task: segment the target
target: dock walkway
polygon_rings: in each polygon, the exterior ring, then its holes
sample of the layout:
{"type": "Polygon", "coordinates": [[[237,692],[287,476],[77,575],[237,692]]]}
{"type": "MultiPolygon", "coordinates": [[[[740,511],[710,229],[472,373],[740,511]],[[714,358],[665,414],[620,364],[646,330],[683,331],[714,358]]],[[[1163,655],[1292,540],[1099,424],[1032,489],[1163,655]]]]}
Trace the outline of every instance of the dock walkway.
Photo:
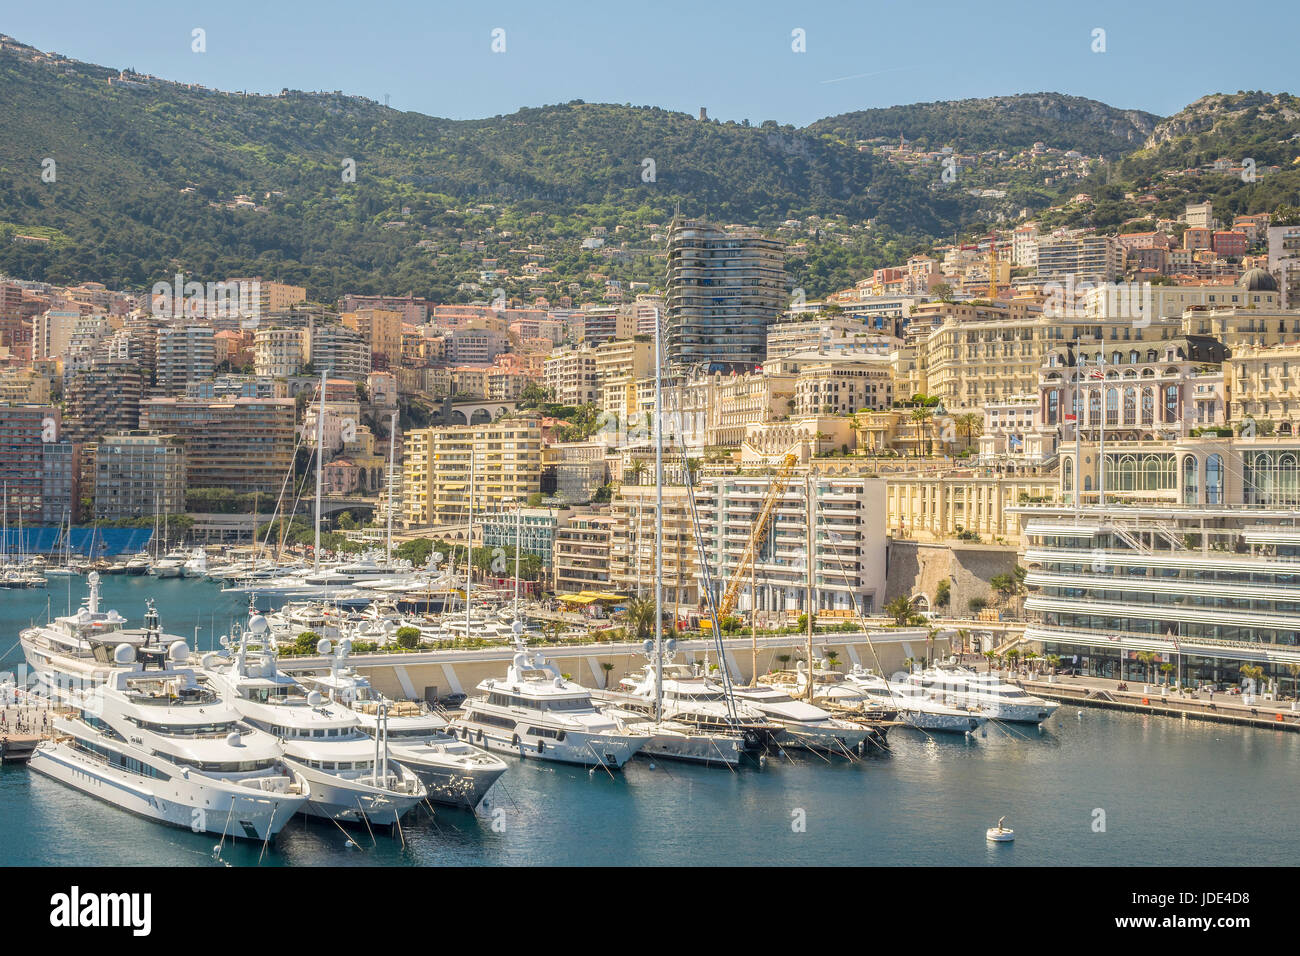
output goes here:
{"type": "Polygon", "coordinates": [[[1118,710],[1300,732],[1300,710],[1293,710],[1291,701],[1266,700],[1261,695],[1250,698],[1239,695],[1217,692],[1212,695],[1205,691],[1180,693],[1160,685],[1129,682],[1127,691],[1118,690],[1119,681],[1100,678],[1058,675],[1051,683],[1041,676],[1017,678],[1016,682],[1030,693],[1064,703],[1118,710]]]}

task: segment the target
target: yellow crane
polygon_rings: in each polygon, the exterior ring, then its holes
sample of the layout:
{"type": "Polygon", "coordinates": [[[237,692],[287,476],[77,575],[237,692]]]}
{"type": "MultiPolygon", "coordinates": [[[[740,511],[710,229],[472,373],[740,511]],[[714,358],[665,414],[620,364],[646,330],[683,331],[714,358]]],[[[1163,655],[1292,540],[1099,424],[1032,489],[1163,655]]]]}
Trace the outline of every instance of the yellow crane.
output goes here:
{"type": "MultiPolygon", "coordinates": [[[[752,567],[758,552],[766,538],[778,503],[799,460],[795,454],[786,454],[783,459],[761,507],[760,513],[752,528],[739,562],[717,608],[717,618],[720,623],[734,608],[746,576],[752,567]]],[[[711,626],[709,621],[702,621],[701,625],[706,629],[711,626]]]]}

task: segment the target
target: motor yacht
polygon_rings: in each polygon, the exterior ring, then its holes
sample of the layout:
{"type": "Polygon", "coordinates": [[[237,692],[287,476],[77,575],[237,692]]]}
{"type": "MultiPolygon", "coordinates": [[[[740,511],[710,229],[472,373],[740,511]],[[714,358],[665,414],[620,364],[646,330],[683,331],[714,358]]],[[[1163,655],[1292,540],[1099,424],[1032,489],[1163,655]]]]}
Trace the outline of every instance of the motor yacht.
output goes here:
{"type": "Polygon", "coordinates": [[[1010,722],[1040,724],[1054,713],[1060,704],[1031,695],[1015,684],[1003,682],[996,674],[977,672],[953,663],[941,663],[933,667],[909,674],[905,682],[918,688],[931,698],[955,706],[978,707],[990,719],[1010,722]]]}
{"type": "Polygon", "coordinates": [[[190,651],[182,640],[166,648],[141,649],[121,643],[113,655],[117,668],[106,683],[72,692],[70,714],[54,719],[55,737],[37,746],[29,767],[80,791],[147,818],[178,827],[259,841],[271,840],[312,795],[304,775],[290,770],[281,758],[278,742],[270,735],[246,726],[235,709],[229,707],[186,666],[190,651]]]}
{"type": "Polygon", "coordinates": [[[328,674],[302,677],[303,683],[318,690],[330,700],[349,708],[357,717],[363,730],[372,736],[378,735],[380,707],[386,707],[389,749],[394,758],[417,775],[424,784],[432,802],[473,810],[508,766],[501,759],[456,737],[447,719],[423,702],[389,700],[372,688],[368,680],[347,664],[352,642],[343,638],[335,647],[328,674]]]}
{"type": "Polygon", "coordinates": [[[326,701],[318,691],[309,691],[278,668],[273,644],[264,618],[253,617],[234,642],[228,636],[221,641],[228,655],[204,654],[201,668],[221,695],[250,724],[280,739],[284,763],[308,780],[312,795],[301,811],[306,815],[325,817],[341,822],[392,825],[428,793],[416,775],[390,756],[381,715],[379,735],[373,738],[364,732],[356,715],[341,704],[326,701]]]}
{"type": "Polygon", "coordinates": [[[488,678],[477,685],[478,695],[465,700],[463,714],[451,722],[461,739],[481,747],[526,758],[619,769],[649,741],[650,734],[632,728],[614,716],[602,713],[586,688],[562,676],[555,665],[538,652],[530,653],[521,640],[504,679],[488,678]]]}
{"type": "Polygon", "coordinates": [[[834,753],[848,754],[865,752],[868,743],[875,735],[872,729],[862,723],[836,717],[829,712],[806,701],[794,699],[786,689],[768,685],[757,684],[752,686],[736,687],[733,691],[737,699],[752,706],[782,730],[775,741],[783,747],[797,747],[834,753]]]}
{"type": "Polygon", "coordinates": [[[897,707],[899,718],[908,726],[929,732],[946,732],[969,733],[979,729],[989,719],[979,708],[962,705],[950,705],[931,698],[920,687],[904,682],[892,682],[856,664],[846,676],[846,682],[857,687],[885,707],[897,707]]]}

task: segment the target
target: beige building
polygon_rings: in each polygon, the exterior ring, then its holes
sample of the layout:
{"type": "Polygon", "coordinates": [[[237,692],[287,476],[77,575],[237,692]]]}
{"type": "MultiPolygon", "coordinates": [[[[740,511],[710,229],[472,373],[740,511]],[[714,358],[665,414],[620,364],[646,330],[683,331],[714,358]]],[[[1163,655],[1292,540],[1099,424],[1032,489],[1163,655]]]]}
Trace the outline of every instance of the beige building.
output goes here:
{"type": "Polygon", "coordinates": [[[556,529],[553,550],[554,589],[558,593],[576,593],[586,590],[598,591],[610,588],[610,559],[611,543],[616,519],[611,514],[575,514],[556,529]]]}
{"type": "Polygon", "coordinates": [[[1257,431],[1271,431],[1280,435],[1294,435],[1300,425],[1300,337],[1285,345],[1260,346],[1241,346],[1233,350],[1223,369],[1229,396],[1231,420],[1239,426],[1249,420],[1254,420],[1257,431]],[[1261,423],[1269,423],[1261,429],[1261,423]]]}
{"type": "Polygon", "coordinates": [[[254,370],[256,375],[277,378],[286,378],[298,375],[306,362],[307,348],[307,334],[304,328],[258,328],[254,335],[254,370]]]}
{"type": "MultiPolygon", "coordinates": [[[[616,593],[644,596],[652,595],[654,590],[657,489],[653,484],[624,484],[614,496],[611,507],[610,584],[616,593]]],[[[664,605],[685,611],[697,608],[699,597],[695,540],[686,488],[682,485],[664,486],[663,553],[664,605]]]]}
{"type": "Polygon", "coordinates": [[[601,398],[599,375],[597,369],[596,350],[585,345],[580,347],[557,349],[545,362],[544,381],[556,402],[566,405],[579,405],[598,402],[601,398]]]}
{"type": "Polygon", "coordinates": [[[1018,544],[1019,526],[1017,518],[1006,510],[1032,500],[1053,502],[1057,500],[1059,485],[1055,475],[1010,475],[971,470],[945,472],[886,475],[886,497],[889,531],[894,537],[922,540],[956,539],[962,532],[978,534],[984,543],[1018,544]]]}
{"type": "Polygon", "coordinates": [[[341,313],[340,320],[344,326],[362,335],[369,343],[373,367],[384,368],[402,363],[402,312],[380,309],[362,309],[341,313]]]}
{"type": "Polygon", "coordinates": [[[473,470],[473,510],[478,515],[516,503],[539,491],[542,465],[542,443],[539,419],[533,417],[504,419],[488,424],[408,430],[403,439],[403,480],[404,522],[409,528],[463,521],[470,505],[471,466],[473,470]]]}
{"type": "Polygon", "coordinates": [[[891,364],[887,356],[843,356],[831,354],[803,353],[789,356],[782,364],[796,373],[794,414],[805,417],[820,414],[849,414],[860,411],[889,409],[895,397],[891,364]]]}

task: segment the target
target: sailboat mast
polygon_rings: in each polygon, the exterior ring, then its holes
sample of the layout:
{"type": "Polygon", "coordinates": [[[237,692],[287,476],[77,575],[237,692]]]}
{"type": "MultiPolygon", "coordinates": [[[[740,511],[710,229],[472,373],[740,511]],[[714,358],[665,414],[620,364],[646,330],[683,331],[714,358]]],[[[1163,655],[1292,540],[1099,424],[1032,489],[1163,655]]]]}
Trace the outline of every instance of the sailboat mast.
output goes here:
{"type": "Polygon", "coordinates": [[[320,390],[317,405],[316,440],[315,512],[314,519],[314,570],[319,570],[320,564],[323,454],[323,439],[324,405],[326,385],[326,372],[322,370],[320,390]]]}
{"type": "Polygon", "coordinates": [[[468,521],[467,546],[467,573],[465,591],[466,641],[470,639],[471,613],[470,599],[472,584],[473,518],[473,503],[475,487],[475,466],[474,435],[472,429],[469,435],[469,493],[467,501],[468,521]]]}
{"type": "Polygon", "coordinates": [[[515,545],[516,553],[515,560],[514,603],[514,617],[517,622],[519,613],[520,581],[521,541],[522,519],[522,505],[517,508],[516,521],[516,540],[515,545]]]}
{"type": "Polygon", "coordinates": [[[812,469],[811,463],[806,481],[806,546],[808,561],[805,605],[806,627],[806,648],[807,696],[810,703],[814,700],[813,642],[815,589],[814,581],[816,557],[815,552],[815,537],[812,469]]]}
{"type": "Polygon", "coordinates": [[[655,655],[655,723],[662,722],[662,679],[663,663],[662,640],[663,566],[663,427],[661,330],[662,326],[658,309],[654,312],[656,321],[654,342],[655,382],[655,454],[656,496],[655,539],[654,651],[655,655]]]}
{"type": "Polygon", "coordinates": [[[395,437],[398,419],[398,414],[396,410],[392,413],[390,424],[390,439],[387,498],[387,564],[391,569],[392,561],[392,526],[393,504],[393,492],[395,460],[395,437]]]}

